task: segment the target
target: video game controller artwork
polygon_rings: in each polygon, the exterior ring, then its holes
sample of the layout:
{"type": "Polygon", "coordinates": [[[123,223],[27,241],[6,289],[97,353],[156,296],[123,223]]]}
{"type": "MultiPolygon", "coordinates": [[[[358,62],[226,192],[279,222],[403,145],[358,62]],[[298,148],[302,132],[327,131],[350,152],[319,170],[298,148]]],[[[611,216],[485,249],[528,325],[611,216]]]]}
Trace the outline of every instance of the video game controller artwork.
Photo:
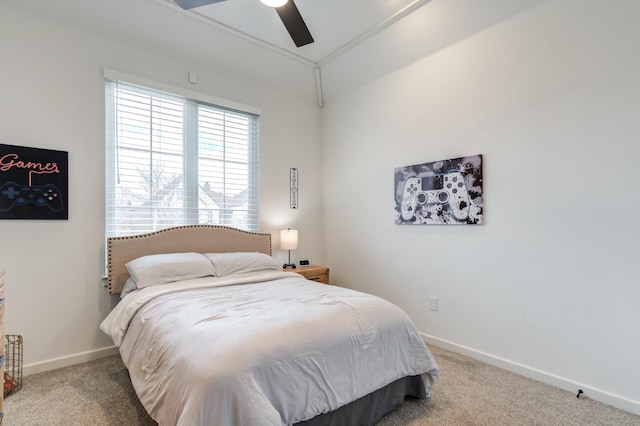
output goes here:
{"type": "Polygon", "coordinates": [[[396,168],[394,177],[395,191],[395,208],[394,215],[396,224],[483,224],[483,216],[482,155],[470,156],[396,168]]]}
{"type": "Polygon", "coordinates": [[[64,151],[59,151],[0,144],[0,219],[45,219],[68,220],[68,153],[64,151]]]}

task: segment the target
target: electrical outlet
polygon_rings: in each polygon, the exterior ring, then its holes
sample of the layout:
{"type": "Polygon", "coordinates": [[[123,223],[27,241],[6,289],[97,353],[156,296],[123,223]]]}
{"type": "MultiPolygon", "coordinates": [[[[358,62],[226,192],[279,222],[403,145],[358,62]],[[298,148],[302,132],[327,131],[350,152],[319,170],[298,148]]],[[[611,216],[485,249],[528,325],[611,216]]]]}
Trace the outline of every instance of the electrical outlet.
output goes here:
{"type": "Polygon", "coordinates": [[[433,297],[430,297],[430,309],[433,311],[438,311],[438,299],[439,298],[431,296],[433,297]]]}

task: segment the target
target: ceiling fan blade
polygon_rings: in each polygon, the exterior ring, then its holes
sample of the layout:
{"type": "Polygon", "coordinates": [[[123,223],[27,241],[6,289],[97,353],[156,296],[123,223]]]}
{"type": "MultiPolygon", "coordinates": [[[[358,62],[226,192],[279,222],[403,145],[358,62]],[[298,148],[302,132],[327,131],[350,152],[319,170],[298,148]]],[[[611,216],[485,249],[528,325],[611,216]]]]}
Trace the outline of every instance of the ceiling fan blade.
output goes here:
{"type": "Polygon", "coordinates": [[[276,10],[284,25],[297,47],[300,47],[314,42],[314,40],[309,31],[309,30],[293,0],[290,0],[283,6],[276,8],[276,10]]]}
{"type": "Polygon", "coordinates": [[[175,3],[185,10],[187,10],[203,6],[220,2],[226,0],[174,0],[175,3]]]}

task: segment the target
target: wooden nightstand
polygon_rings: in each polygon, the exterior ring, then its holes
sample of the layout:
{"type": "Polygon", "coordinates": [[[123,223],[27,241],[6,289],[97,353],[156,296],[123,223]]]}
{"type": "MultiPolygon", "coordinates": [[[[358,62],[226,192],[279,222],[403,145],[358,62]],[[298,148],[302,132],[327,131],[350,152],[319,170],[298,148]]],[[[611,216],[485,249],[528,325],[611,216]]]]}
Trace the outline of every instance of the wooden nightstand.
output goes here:
{"type": "Polygon", "coordinates": [[[298,266],[294,269],[288,268],[283,270],[289,272],[295,272],[305,277],[306,279],[318,282],[320,283],[329,284],[329,268],[321,266],[315,265],[310,265],[308,266],[298,266]]]}

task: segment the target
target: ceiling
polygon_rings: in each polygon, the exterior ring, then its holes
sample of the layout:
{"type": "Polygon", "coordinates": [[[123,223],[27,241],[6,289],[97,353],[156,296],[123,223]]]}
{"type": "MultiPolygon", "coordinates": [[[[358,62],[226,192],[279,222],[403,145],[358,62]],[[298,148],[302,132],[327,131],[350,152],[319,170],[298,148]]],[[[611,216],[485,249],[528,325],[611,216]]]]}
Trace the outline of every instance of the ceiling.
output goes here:
{"type": "Polygon", "coordinates": [[[321,107],[325,99],[330,99],[443,49],[548,0],[294,0],[315,40],[312,44],[296,48],[276,11],[255,0],[228,0],[186,11],[170,0],[0,0],[0,4],[44,19],[36,30],[54,29],[46,23],[53,20],[82,32],[75,42],[90,46],[94,37],[116,42],[113,47],[135,55],[130,63],[120,64],[110,55],[101,56],[105,67],[115,67],[122,71],[135,73],[136,62],[158,58],[144,54],[150,52],[171,55],[175,62],[188,65],[190,71],[214,70],[217,74],[263,84],[317,101],[321,107]]]}
{"type": "Polygon", "coordinates": [[[315,41],[305,46],[296,47],[275,10],[263,4],[258,0],[228,0],[184,11],[171,0],[156,0],[174,9],[178,13],[184,13],[198,18],[208,23],[297,59],[310,65],[323,64],[427,3],[431,0],[294,0],[315,41]]]}

